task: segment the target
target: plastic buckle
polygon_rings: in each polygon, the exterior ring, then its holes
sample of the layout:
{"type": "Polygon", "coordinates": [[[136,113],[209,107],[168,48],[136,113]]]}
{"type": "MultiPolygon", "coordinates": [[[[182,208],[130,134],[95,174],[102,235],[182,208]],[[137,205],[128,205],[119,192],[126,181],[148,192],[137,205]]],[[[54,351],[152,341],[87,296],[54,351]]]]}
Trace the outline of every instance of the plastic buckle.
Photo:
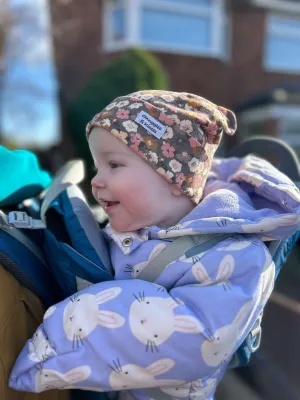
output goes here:
{"type": "Polygon", "coordinates": [[[34,219],[27,214],[26,212],[20,211],[13,211],[11,212],[7,215],[3,212],[0,209],[0,227],[12,229],[13,227],[23,229],[45,229],[46,225],[43,221],[38,219],[34,219]]]}
{"type": "Polygon", "coordinates": [[[262,317],[263,313],[261,312],[254,325],[247,337],[246,339],[246,343],[249,351],[252,353],[256,352],[260,346],[262,333],[261,325],[262,317]]]}
{"type": "Polygon", "coordinates": [[[20,211],[13,211],[8,214],[8,222],[11,226],[12,225],[17,228],[30,229],[33,227],[32,218],[29,216],[28,216],[26,212],[20,211]]]}
{"type": "Polygon", "coordinates": [[[24,229],[45,229],[46,225],[42,220],[34,219],[27,214],[26,212],[22,211],[13,211],[8,214],[8,226],[13,226],[17,228],[24,229]]]}

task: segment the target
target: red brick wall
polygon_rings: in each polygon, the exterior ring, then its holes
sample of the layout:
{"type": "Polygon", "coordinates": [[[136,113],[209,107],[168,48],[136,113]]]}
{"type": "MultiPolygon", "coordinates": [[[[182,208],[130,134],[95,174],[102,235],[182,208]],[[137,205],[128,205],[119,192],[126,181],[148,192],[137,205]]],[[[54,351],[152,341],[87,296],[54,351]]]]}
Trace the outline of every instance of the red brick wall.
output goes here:
{"type": "MultiPolygon", "coordinates": [[[[50,0],[51,15],[55,33],[53,43],[58,77],[64,97],[67,101],[73,98],[84,85],[95,70],[113,58],[116,54],[110,53],[106,54],[102,49],[102,29],[103,7],[104,1],[86,0],[73,0],[65,5],[59,0],[50,0]]],[[[227,63],[214,59],[172,54],[156,53],[163,65],[170,78],[171,89],[181,91],[193,91],[216,102],[227,104],[227,76],[229,71],[227,63]]]]}
{"type": "MultiPolygon", "coordinates": [[[[208,98],[221,105],[232,107],[238,103],[278,83],[300,81],[300,75],[269,73],[264,70],[263,63],[266,12],[262,9],[243,7],[232,9],[231,16],[231,53],[228,61],[202,57],[172,54],[156,53],[170,78],[170,89],[178,91],[190,91],[208,98]]],[[[54,31],[54,53],[56,61],[58,78],[61,86],[61,97],[65,103],[69,102],[85,85],[93,72],[117,56],[117,53],[105,53],[102,48],[102,33],[103,5],[105,0],[73,0],[64,4],[63,0],[51,0],[50,5],[54,31]]],[[[234,143],[234,138],[229,142],[234,143]]]]}
{"type": "MultiPolygon", "coordinates": [[[[250,8],[233,9],[231,21],[232,25],[231,54],[228,62],[210,58],[172,54],[156,53],[170,77],[171,89],[181,91],[188,91],[195,92],[223,105],[231,106],[277,83],[284,82],[292,82],[296,79],[300,81],[300,75],[269,73],[263,70],[263,62],[266,12],[260,9],[250,8]]],[[[51,12],[54,25],[54,52],[56,60],[58,77],[61,84],[63,95],[68,100],[74,97],[85,84],[94,71],[114,57],[114,54],[106,54],[102,49],[102,31],[103,5],[104,1],[88,0],[73,0],[65,5],[59,0],[50,0],[51,12]]]]}
{"type": "Polygon", "coordinates": [[[61,0],[50,0],[50,6],[54,37],[53,42],[54,54],[56,62],[58,79],[61,85],[62,95],[67,101],[73,98],[86,83],[93,72],[100,66],[102,59],[102,22],[103,14],[102,1],[94,0],[73,0],[65,3],[61,0]]]}
{"type": "Polygon", "coordinates": [[[193,92],[209,99],[214,102],[225,105],[228,103],[228,99],[227,90],[229,69],[227,63],[223,61],[211,58],[202,58],[195,56],[190,56],[171,54],[156,53],[162,64],[169,75],[171,88],[172,90],[179,91],[193,92]]]}

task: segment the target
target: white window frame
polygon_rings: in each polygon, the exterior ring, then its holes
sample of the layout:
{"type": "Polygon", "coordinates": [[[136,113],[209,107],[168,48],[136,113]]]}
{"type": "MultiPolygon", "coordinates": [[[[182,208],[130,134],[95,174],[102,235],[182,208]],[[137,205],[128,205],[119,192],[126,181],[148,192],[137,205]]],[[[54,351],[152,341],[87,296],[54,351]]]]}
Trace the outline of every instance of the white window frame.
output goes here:
{"type": "MultiPolygon", "coordinates": [[[[300,22],[300,13],[297,17],[285,14],[270,13],[267,15],[266,24],[265,42],[264,49],[264,67],[266,71],[271,72],[281,72],[291,74],[300,74],[300,65],[299,68],[273,66],[268,63],[266,55],[267,55],[267,39],[269,34],[275,35],[279,37],[290,38],[299,38],[299,48],[300,46],[300,30],[292,28],[281,28],[280,30],[276,30],[271,27],[271,22],[272,18],[280,18],[285,19],[283,18],[295,19],[300,22]]],[[[300,11],[300,6],[299,9],[300,11]]]]}
{"type": "Polygon", "coordinates": [[[226,28],[226,14],[224,0],[213,0],[214,3],[211,9],[207,9],[205,6],[197,5],[167,3],[162,3],[161,0],[121,0],[120,2],[124,5],[125,13],[125,39],[117,40],[113,40],[113,26],[112,19],[115,6],[110,4],[112,1],[106,0],[106,4],[104,12],[104,18],[103,47],[106,52],[115,51],[120,51],[128,48],[137,47],[142,47],[146,49],[161,52],[167,52],[181,54],[197,55],[216,58],[227,59],[228,55],[222,44],[222,37],[226,28]],[[141,11],[143,5],[156,10],[173,11],[187,15],[211,16],[212,20],[212,45],[210,49],[196,49],[193,47],[184,46],[180,47],[171,45],[168,43],[151,43],[143,44],[141,40],[141,11]]]}
{"type": "MultiPolygon", "coordinates": [[[[292,120],[299,121],[299,128],[300,126],[300,105],[292,105],[288,104],[280,105],[276,105],[272,104],[274,105],[269,105],[258,108],[254,108],[253,110],[245,111],[240,114],[238,118],[242,126],[246,126],[251,123],[262,122],[266,120],[272,119],[276,119],[278,122],[278,131],[276,137],[283,140],[287,143],[292,146],[300,146],[300,135],[295,132],[295,134],[287,134],[285,131],[285,127],[284,122],[289,119],[292,120]]],[[[247,136],[247,133],[241,137],[243,138],[247,136]]]]}
{"type": "Polygon", "coordinates": [[[252,0],[252,4],[259,7],[263,7],[264,8],[287,13],[292,13],[292,14],[296,13],[300,13],[300,4],[293,1],[272,0],[252,0]]]}

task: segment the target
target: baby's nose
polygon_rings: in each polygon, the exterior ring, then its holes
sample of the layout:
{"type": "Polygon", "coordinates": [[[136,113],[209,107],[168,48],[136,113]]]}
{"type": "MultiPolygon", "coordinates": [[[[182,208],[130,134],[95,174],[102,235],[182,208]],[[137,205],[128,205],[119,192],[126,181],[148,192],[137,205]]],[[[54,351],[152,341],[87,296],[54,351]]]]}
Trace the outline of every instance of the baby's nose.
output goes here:
{"type": "Polygon", "coordinates": [[[103,178],[101,178],[98,174],[94,176],[91,182],[91,186],[97,189],[104,188],[106,187],[106,184],[103,178]]]}

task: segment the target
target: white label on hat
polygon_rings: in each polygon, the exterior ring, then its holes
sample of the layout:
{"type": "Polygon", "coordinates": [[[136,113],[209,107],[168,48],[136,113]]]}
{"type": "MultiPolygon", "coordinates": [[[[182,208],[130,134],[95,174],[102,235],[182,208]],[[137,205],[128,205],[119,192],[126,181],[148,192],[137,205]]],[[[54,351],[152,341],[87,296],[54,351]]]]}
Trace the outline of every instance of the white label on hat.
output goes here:
{"type": "Polygon", "coordinates": [[[155,136],[156,138],[160,139],[166,131],[167,127],[162,124],[150,115],[147,113],[143,111],[141,111],[136,118],[135,121],[143,127],[151,134],[155,136]]]}

